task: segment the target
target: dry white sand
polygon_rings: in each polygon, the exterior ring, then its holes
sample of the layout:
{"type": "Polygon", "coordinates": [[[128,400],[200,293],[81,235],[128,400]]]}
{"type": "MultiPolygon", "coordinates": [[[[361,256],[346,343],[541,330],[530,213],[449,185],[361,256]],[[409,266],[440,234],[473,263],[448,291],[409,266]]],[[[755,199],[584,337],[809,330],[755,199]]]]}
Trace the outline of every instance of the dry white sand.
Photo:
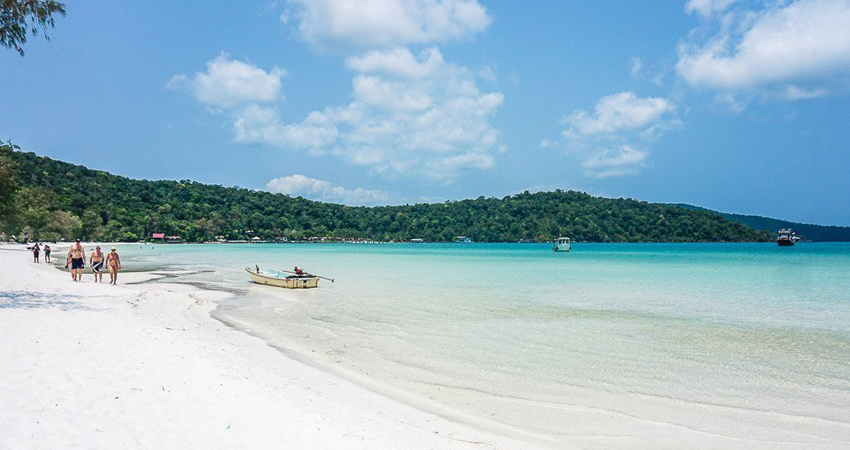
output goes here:
{"type": "MultiPolygon", "coordinates": [[[[482,449],[534,449],[536,438],[504,433],[416,409],[289,358],[257,338],[234,330],[209,317],[218,293],[167,283],[123,284],[144,279],[152,275],[121,273],[118,286],[95,283],[88,272],[81,283],[73,283],[70,276],[45,264],[34,264],[23,246],[4,245],[0,247],[0,385],[0,449],[482,449]]],[[[53,250],[55,256],[64,257],[64,251],[53,250]]]]}

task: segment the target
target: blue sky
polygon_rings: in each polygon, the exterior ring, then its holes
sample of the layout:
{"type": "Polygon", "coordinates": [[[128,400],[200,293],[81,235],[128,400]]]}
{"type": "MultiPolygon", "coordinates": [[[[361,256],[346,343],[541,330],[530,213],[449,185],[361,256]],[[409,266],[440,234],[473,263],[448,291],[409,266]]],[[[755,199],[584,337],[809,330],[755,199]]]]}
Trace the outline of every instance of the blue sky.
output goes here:
{"type": "Polygon", "coordinates": [[[825,224],[850,224],[850,0],[693,0],[676,2],[420,0],[158,1],[66,1],[68,13],[49,34],[52,42],[31,36],[23,58],[10,50],[0,52],[0,139],[13,141],[25,150],[134,178],[180,179],[274,191],[345,204],[394,204],[509,195],[526,190],[574,189],[610,197],[628,197],[657,202],[685,202],[719,210],[825,224]]]}

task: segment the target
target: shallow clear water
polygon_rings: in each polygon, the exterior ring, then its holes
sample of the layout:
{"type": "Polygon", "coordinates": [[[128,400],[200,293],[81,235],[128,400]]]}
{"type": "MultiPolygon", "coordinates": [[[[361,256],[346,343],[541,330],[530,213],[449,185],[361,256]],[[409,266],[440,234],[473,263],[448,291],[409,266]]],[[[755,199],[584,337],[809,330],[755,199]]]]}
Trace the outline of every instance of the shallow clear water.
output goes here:
{"type": "Polygon", "coordinates": [[[233,291],[237,295],[221,304],[217,315],[265,337],[303,351],[321,363],[337,366],[396,389],[430,399],[452,410],[545,437],[612,435],[612,430],[677,428],[710,435],[731,438],[830,447],[850,444],[850,243],[812,243],[783,248],[769,244],[577,244],[571,253],[553,253],[548,244],[317,244],[122,246],[124,266],[210,270],[175,279],[233,291]],[[256,265],[289,270],[296,264],[336,282],[321,281],[317,290],[291,291],[251,284],[242,268],[256,265]]]}

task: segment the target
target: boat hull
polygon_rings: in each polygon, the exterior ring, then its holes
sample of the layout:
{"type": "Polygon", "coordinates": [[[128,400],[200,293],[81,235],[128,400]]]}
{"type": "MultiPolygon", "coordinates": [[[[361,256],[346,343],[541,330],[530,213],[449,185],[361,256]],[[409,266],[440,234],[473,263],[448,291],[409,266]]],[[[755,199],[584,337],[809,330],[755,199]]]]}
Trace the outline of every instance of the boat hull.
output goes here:
{"type": "Polygon", "coordinates": [[[780,246],[794,246],[794,244],[793,240],[777,240],[777,244],[780,246]]]}
{"type": "Polygon", "coordinates": [[[260,284],[291,289],[303,289],[318,288],[318,277],[281,277],[271,276],[256,272],[246,268],[246,270],[253,282],[260,284]]]}

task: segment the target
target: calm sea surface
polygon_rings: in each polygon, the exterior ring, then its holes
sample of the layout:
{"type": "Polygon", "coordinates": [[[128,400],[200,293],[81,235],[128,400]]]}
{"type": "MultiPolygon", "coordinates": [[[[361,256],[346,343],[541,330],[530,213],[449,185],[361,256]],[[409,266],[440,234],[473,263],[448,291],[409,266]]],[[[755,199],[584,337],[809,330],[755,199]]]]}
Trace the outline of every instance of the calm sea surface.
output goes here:
{"type": "Polygon", "coordinates": [[[618,434],[629,436],[619,448],[676,448],[676,441],[665,442],[666,436],[693,437],[697,448],[850,448],[850,243],[813,243],[781,248],[773,244],[576,244],[571,253],[553,253],[549,244],[389,244],[129,245],[119,248],[126,267],[192,269],[200,272],[159,282],[194,282],[204,287],[229,290],[236,295],[220,304],[216,316],[295,352],[319,366],[333,367],[386,388],[386,392],[404,392],[463,416],[555,442],[580,440],[590,448],[617,448],[618,434]],[[292,270],[295,264],[313,273],[335,278],[335,283],[321,280],[319,290],[293,291],[251,284],[243,268],[255,266],[292,270]]]}

